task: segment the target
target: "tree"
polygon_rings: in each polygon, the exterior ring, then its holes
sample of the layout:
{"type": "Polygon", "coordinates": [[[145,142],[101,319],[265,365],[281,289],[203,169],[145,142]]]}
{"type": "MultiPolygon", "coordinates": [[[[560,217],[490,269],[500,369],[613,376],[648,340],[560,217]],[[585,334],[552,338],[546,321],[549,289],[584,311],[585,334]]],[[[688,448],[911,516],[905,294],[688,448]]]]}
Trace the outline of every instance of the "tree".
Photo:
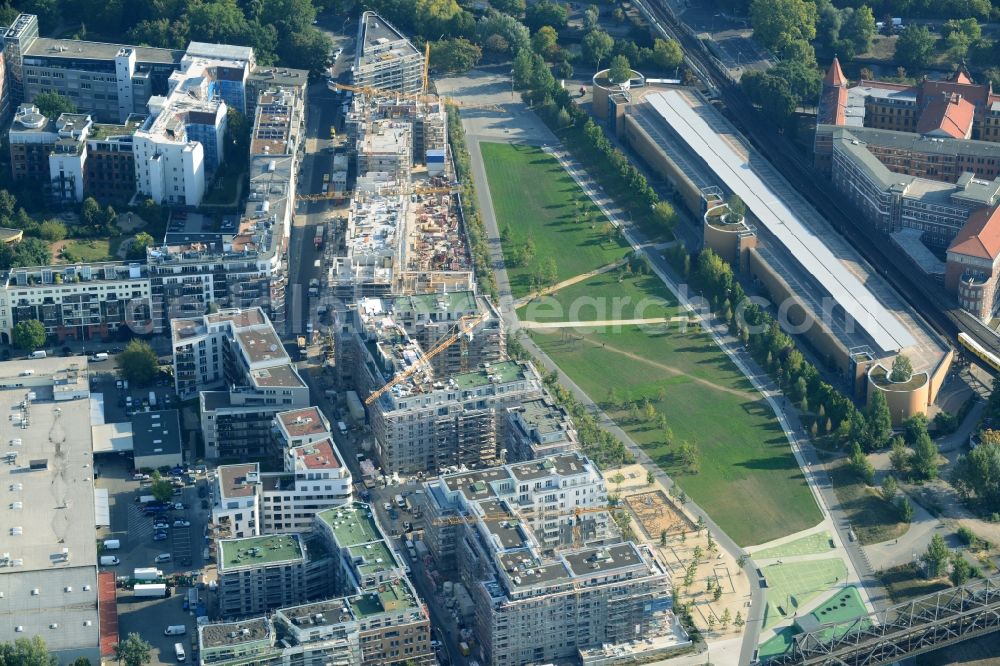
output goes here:
{"type": "Polygon", "coordinates": [[[433,69],[448,72],[464,72],[476,66],[483,55],[479,46],[463,38],[441,40],[431,43],[430,60],[433,69]]]}
{"type": "Polygon", "coordinates": [[[528,87],[532,78],[533,71],[532,54],[528,49],[521,49],[516,54],[513,64],[513,84],[516,89],[524,89],[528,87]]]}
{"type": "Polygon", "coordinates": [[[655,39],[652,54],[652,61],[659,67],[665,70],[671,70],[677,68],[683,60],[683,54],[681,49],[677,40],[669,39],[671,40],[655,39]]]}
{"type": "Polygon", "coordinates": [[[546,25],[541,27],[531,38],[532,49],[537,53],[547,59],[551,59],[558,53],[559,49],[557,42],[558,36],[554,28],[546,25]]]}
{"type": "Polygon", "coordinates": [[[892,433],[892,424],[886,397],[882,390],[874,390],[869,392],[869,400],[867,408],[866,421],[873,448],[880,448],[885,445],[892,433]]]}
{"type": "Polygon", "coordinates": [[[525,0],[491,0],[490,4],[495,10],[517,17],[521,17],[524,13],[526,8],[526,4],[525,0]]]}
{"type": "Polygon", "coordinates": [[[72,662],[72,666],[92,666],[90,660],[85,657],[78,657],[72,662]]]}
{"type": "Polygon", "coordinates": [[[892,439],[889,457],[893,471],[898,475],[903,475],[907,468],[909,455],[902,437],[897,436],[892,439]]]}
{"type": "Polygon", "coordinates": [[[67,230],[65,224],[57,220],[48,220],[39,225],[39,233],[42,238],[48,241],[58,241],[64,239],[67,234],[67,230]]]}
{"type": "Polygon", "coordinates": [[[646,481],[648,486],[649,485],[653,485],[655,482],[655,473],[651,470],[647,470],[646,481]]]}
{"type": "Polygon", "coordinates": [[[908,382],[911,378],[913,373],[912,363],[906,354],[898,354],[893,362],[889,378],[891,382],[898,383],[908,382]]]}
{"type": "Polygon", "coordinates": [[[881,485],[880,493],[884,501],[888,503],[892,503],[898,490],[898,484],[895,478],[891,475],[886,475],[881,485]]]}
{"type": "Polygon", "coordinates": [[[841,33],[842,38],[851,42],[857,54],[869,52],[872,47],[877,32],[876,23],[872,10],[867,6],[862,6],[850,12],[842,28],[841,33]]]}
{"type": "Polygon", "coordinates": [[[173,485],[168,481],[161,478],[158,472],[154,472],[150,489],[150,492],[157,501],[164,503],[171,501],[173,493],[173,485]]]}
{"type": "Polygon", "coordinates": [[[914,478],[932,480],[936,478],[938,473],[938,459],[939,453],[937,445],[925,431],[918,438],[913,447],[913,452],[910,458],[910,468],[914,478]]]}
{"type": "Polygon", "coordinates": [[[816,36],[817,9],[815,3],[805,0],[752,0],[750,7],[750,18],[754,39],[768,48],[778,50],[793,40],[812,41],[816,36]]]}
{"type": "Polygon", "coordinates": [[[508,48],[515,54],[522,49],[528,48],[530,40],[528,28],[510,15],[497,12],[490,12],[485,16],[481,17],[476,25],[476,32],[488,48],[494,48],[486,43],[489,37],[493,35],[499,35],[506,43],[508,48]]]}
{"type": "Polygon", "coordinates": [[[192,40],[222,43],[240,43],[248,32],[248,25],[245,16],[235,0],[192,0],[188,5],[186,13],[189,26],[189,35],[192,40]]]}
{"type": "Polygon", "coordinates": [[[899,497],[896,506],[901,520],[906,523],[911,523],[914,515],[914,510],[908,498],[904,495],[899,497]]]}
{"type": "Polygon", "coordinates": [[[911,71],[918,70],[925,68],[933,52],[934,44],[934,39],[927,27],[910,23],[902,32],[898,38],[895,48],[895,54],[894,59],[907,69],[911,71]]]}
{"type": "Polygon", "coordinates": [[[5,244],[0,246],[0,270],[14,267],[47,265],[52,262],[52,255],[50,245],[42,240],[35,238],[27,238],[22,241],[13,245],[5,244]]]}
{"type": "Polygon", "coordinates": [[[760,107],[763,113],[779,125],[787,124],[795,110],[798,100],[794,97],[788,82],[781,78],[759,70],[744,72],[741,78],[741,86],[751,102],[760,107]]]}
{"type": "Polygon", "coordinates": [[[326,72],[328,59],[333,44],[325,33],[310,25],[303,30],[288,33],[286,39],[282,41],[279,51],[282,64],[289,66],[307,70],[314,76],[321,76],[326,72]]]}
{"type": "Polygon", "coordinates": [[[932,579],[943,575],[950,555],[949,550],[941,534],[935,533],[922,559],[926,566],[928,578],[932,579]]]}
{"type": "Polygon", "coordinates": [[[583,28],[588,31],[597,27],[599,23],[600,11],[596,6],[590,5],[584,11],[583,28]]]}
{"type": "Polygon", "coordinates": [[[151,661],[151,654],[152,646],[141,637],[140,634],[134,632],[129,634],[125,641],[114,644],[114,657],[121,664],[123,661],[125,666],[143,666],[151,661]]]}
{"type": "Polygon", "coordinates": [[[918,413],[906,420],[902,423],[903,435],[905,442],[911,446],[915,443],[919,436],[928,432],[928,422],[925,415],[918,413]]]}
{"type": "Polygon", "coordinates": [[[138,260],[145,259],[147,248],[155,246],[155,239],[149,234],[145,232],[139,232],[133,239],[128,251],[127,255],[129,259],[138,260]]]}
{"type": "Polygon", "coordinates": [[[630,65],[628,59],[621,55],[617,55],[612,59],[609,68],[608,77],[611,83],[620,84],[628,82],[631,78],[632,74],[632,70],[630,65]]]}
{"type": "Polygon", "coordinates": [[[47,118],[52,119],[56,119],[61,113],[76,113],[77,109],[72,100],[56,92],[44,92],[35,96],[32,103],[38,107],[40,113],[47,118]]]}
{"type": "Polygon", "coordinates": [[[741,614],[738,610],[733,620],[734,626],[738,629],[742,628],[745,624],[745,621],[741,615],[741,614]]]}
{"type": "Polygon", "coordinates": [[[660,546],[662,547],[666,547],[667,543],[667,531],[666,529],[662,529],[660,535],[660,546]]]}
{"type": "Polygon", "coordinates": [[[568,16],[568,10],[562,4],[545,0],[541,0],[532,4],[526,8],[524,24],[531,30],[536,31],[543,26],[551,26],[558,31],[566,27],[568,16]]]}
{"type": "Polygon", "coordinates": [[[653,218],[657,225],[666,230],[673,229],[677,221],[677,214],[673,207],[669,202],[660,200],[653,208],[653,218]]]}
{"type": "Polygon", "coordinates": [[[731,215],[732,213],[735,222],[744,218],[747,211],[746,205],[740,196],[735,193],[728,198],[727,203],[731,215]]]}
{"type": "Polygon", "coordinates": [[[44,345],[46,340],[46,333],[43,325],[38,319],[29,319],[18,322],[12,330],[12,342],[15,347],[28,351],[33,351],[44,345]]]}
{"type": "Polygon", "coordinates": [[[45,641],[39,636],[34,636],[30,638],[19,638],[12,642],[0,643],[0,665],[5,666],[55,666],[60,662],[57,658],[49,654],[45,641]]]}
{"type": "Polygon", "coordinates": [[[596,29],[589,32],[584,38],[582,42],[582,52],[584,60],[589,62],[599,69],[601,62],[611,54],[614,46],[614,41],[609,34],[599,29],[596,29]]]}
{"type": "Polygon", "coordinates": [[[951,570],[949,574],[949,578],[952,585],[957,587],[966,583],[972,574],[972,568],[960,553],[953,553],[951,560],[951,570]]]}
{"type": "Polygon", "coordinates": [[[981,435],[981,443],[967,455],[959,457],[954,466],[950,478],[952,483],[961,494],[974,497],[984,510],[991,513],[1000,511],[1000,443],[989,429],[981,435]]]}
{"type": "Polygon", "coordinates": [[[147,342],[139,340],[132,340],[117,358],[117,365],[123,376],[137,385],[146,385],[154,379],[158,371],[158,358],[156,354],[147,342]]]}

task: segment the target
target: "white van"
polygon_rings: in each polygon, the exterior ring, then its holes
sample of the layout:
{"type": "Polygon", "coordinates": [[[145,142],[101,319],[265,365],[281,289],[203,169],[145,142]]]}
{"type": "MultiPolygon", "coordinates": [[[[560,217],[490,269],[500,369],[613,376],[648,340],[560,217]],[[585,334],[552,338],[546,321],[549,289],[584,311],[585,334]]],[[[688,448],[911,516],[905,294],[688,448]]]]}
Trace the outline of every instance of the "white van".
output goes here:
{"type": "Polygon", "coordinates": [[[171,561],[172,557],[170,553],[162,553],[157,555],[154,559],[154,563],[160,563],[167,562],[171,561]]]}
{"type": "Polygon", "coordinates": [[[47,353],[43,350],[38,350],[30,353],[28,357],[30,359],[42,359],[47,357],[47,353]]]}
{"type": "Polygon", "coordinates": [[[186,653],[182,644],[178,642],[174,644],[175,653],[177,658],[178,662],[186,662],[186,653]]]}
{"type": "Polygon", "coordinates": [[[172,625],[167,627],[164,631],[164,635],[167,636],[182,635],[186,634],[186,625],[172,625]]]}
{"type": "Polygon", "coordinates": [[[100,556],[100,564],[103,566],[116,566],[120,564],[120,560],[115,556],[100,556]]]}
{"type": "Polygon", "coordinates": [[[116,539],[108,539],[103,541],[103,545],[106,550],[116,550],[121,548],[120,540],[116,539]]]}
{"type": "Polygon", "coordinates": [[[102,352],[93,354],[90,358],[90,362],[98,362],[107,361],[109,357],[108,353],[102,352]]]}

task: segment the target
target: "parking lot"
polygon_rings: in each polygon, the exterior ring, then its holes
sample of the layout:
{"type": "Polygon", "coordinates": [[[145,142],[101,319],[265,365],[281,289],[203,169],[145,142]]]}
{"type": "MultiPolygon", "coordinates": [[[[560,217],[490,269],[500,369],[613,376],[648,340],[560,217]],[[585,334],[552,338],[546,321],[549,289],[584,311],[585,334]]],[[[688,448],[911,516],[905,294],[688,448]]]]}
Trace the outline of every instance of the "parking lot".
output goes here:
{"type": "MultiPolygon", "coordinates": [[[[98,540],[117,539],[120,543],[120,549],[101,553],[118,557],[120,562],[114,569],[117,577],[130,577],[135,568],[156,567],[167,576],[203,570],[204,531],[208,512],[202,509],[196,485],[185,486],[172,500],[183,503],[185,509],[168,511],[161,514],[169,525],[166,540],[154,541],[154,519],[146,515],[137,498],[144,490],[133,476],[130,455],[104,454],[96,461],[101,473],[96,486],[109,489],[111,527],[98,530],[98,540]],[[190,520],[190,527],[172,527],[176,520],[190,520]],[[156,562],[157,555],[170,553],[170,561],[156,562]]],[[[163,598],[136,598],[130,590],[118,588],[119,633],[121,639],[133,631],[141,634],[153,647],[153,664],[177,664],[173,644],[180,641],[186,650],[188,663],[195,663],[192,654],[192,638],[197,639],[194,609],[183,610],[189,587],[176,587],[173,595],[163,598]],[[188,634],[181,636],[166,636],[162,633],[169,625],[186,625],[188,634]]],[[[199,595],[208,602],[210,613],[214,594],[208,590],[199,590],[199,595]]],[[[198,478],[196,484],[206,484],[205,478],[198,478]]]]}

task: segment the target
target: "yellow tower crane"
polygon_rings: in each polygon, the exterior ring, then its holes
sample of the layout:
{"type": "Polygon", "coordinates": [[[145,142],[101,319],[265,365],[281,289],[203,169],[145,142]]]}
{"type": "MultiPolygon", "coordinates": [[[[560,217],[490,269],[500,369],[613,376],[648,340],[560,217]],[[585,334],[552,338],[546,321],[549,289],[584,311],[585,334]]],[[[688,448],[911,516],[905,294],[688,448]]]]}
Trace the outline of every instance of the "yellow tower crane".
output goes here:
{"type": "Polygon", "coordinates": [[[483,313],[479,315],[463,317],[458,324],[458,331],[444,339],[429,351],[422,355],[415,363],[396,375],[395,377],[380,388],[372,392],[365,400],[365,405],[370,405],[392,388],[410,377],[423,368],[430,360],[443,351],[461,337],[468,334],[477,326],[488,318],[488,313],[483,313]]]}

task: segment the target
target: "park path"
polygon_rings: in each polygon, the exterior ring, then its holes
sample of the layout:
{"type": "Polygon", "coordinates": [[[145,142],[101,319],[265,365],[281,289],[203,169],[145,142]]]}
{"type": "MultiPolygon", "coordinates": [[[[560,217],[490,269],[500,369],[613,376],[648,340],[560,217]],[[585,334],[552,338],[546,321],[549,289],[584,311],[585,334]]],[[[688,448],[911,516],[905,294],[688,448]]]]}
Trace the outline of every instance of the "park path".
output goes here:
{"type": "Polygon", "coordinates": [[[521,298],[514,301],[512,305],[515,309],[524,306],[536,298],[542,297],[556,292],[564,288],[604,273],[611,271],[624,265],[629,261],[627,257],[584,273],[577,275],[535,292],[533,292],[521,298]]]}
{"type": "Polygon", "coordinates": [[[652,325],[665,324],[675,320],[680,321],[687,321],[686,317],[669,319],[660,317],[660,318],[619,319],[611,320],[580,320],[543,322],[527,320],[521,320],[520,325],[522,329],[558,329],[569,328],[580,329],[640,325],[652,325]]]}

